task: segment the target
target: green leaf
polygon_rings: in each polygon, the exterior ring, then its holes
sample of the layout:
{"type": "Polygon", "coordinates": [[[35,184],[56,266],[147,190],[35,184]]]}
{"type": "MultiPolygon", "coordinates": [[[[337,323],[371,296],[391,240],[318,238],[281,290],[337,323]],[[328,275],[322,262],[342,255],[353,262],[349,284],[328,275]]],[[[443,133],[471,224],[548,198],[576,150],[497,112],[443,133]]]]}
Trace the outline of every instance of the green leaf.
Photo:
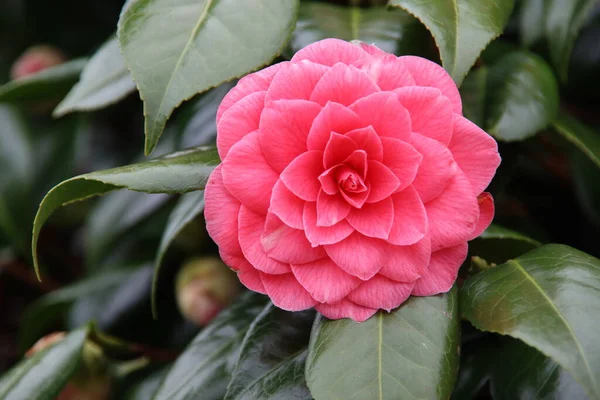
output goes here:
{"type": "Polygon", "coordinates": [[[577,148],[594,163],[600,168],[600,135],[576,119],[562,112],[553,120],[553,126],[559,134],[577,148]]]}
{"type": "Polygon", "coordinates": [[[508,142],[522,140],[532,136],[549,125],[558,112],[559,100],[558,84],[549,66],[538,56],[528,52],[522,51],[511,53],[503,57],[490,68],[488,76],[486,126],[488,132],[499,140],[508,142]]]}
{"type": "Polygon", "coordinates": [[[46,349],[36,353],[32,356],[22,361],[5,374],[0,380],[0,397],[4,400],[21,400],[25,399],[38,400],[54,400],[77,370],[81,361],[84,344],[88,333],[86,328],[72,332],[61,341],[46,349]]]}
{"type": "Polygon", "coordinates": [[[540,246],[541,243],[529,237],[515,231],[493,224],[476,239],[469,243],[469,254],[480,257],[490,262],[498,264],[503,263],[512,258],[515,258],[540,246]]]}
{"type": "Polygon", "coordinates": [[[437,43],[444,68],[450,73],[457,85],[461,84],[464,78],[476,61],[480,54],[491,41],[502,33],[504,28],[508,21],[514,4],[514,0],[499,0],[494,2],[475,0],[453,0],[433,3],[420,0],[390,0],[389,5],[402,8],[417,17],[432,33],[437,43]]]}
{"type": "Polygon", "coordinates": [[[533,348],[518,340],[506,340],[502,347],[493,355],[494,363],[491,384],[491,390],[494,400],[501,400],[540,399],[555,400],[586,399],[587,397],[582,387],[564,370],[552,360],[533,348]]]}
{"type": "Polygon", "coordinates": [[[478,329],[508,335],[521,340],[550,357],[567,370],[585,387],[591,397],[600,397],[600,349],[597,345],[598,331],[597,316],[600,311],[600,260],[564,245],[546,245],[516,259],[476,275],[465,282],[460,295],[460,312],[478,329]]]}
{"type": "Polygon", "coordinates": [[[266,297],[250,292],[246,292],[230,307],[222,312],[199,334],[179,357],[160,386],[154,397],[155,400],[171,400],[201,398],[205,400],[220,400],[224,396],[239,349],[245,334],[252,322],[264,307],[266,297]]]}
{"type": "Polygon", "coordinates": [[[206,149],[198,148],[175,153],[149,161],[111,169],[89,173],[72,178],[57,185],[45,196],[41,203],[34,222],[32,245],[35,270],[39,277],[39,267],[37,257],[37,240],[42,227],[55,210],[66,204],[83,200],[121,188],[148,193],[185,193],[191,191],[204,189],[207,179],[219,160],[215,149],[206,149]]]}
{"type": "Polygon", "coordinates": [[[162,261],[167,251],[171,244],[182,230],[199,215],[204,211],[204,191],[197,191],[182,195],[175,207],[172,211],[170,215],[159,246],[155,260],[155,271],[152,292],[152,308],[155,318],[158,314],[157,293],[160,276],[162,261]]]}
{"type": "Polygon", "coordinates": [[[126,66],[116,38],[110,38],[91,58],[81,73],[80,81],[73,87],[67,96],[56,108],[52,114],[57,118],[74,111],[90,111],[100,109],[119,101],[134,91],[136,87],[126,66]]]}
{"type": "Polygon", "coordinates": [[[463,106],[463,112],[465,117],[483,129],[486,128],[485,124],[487,88],[487,82],[489,73],[489,69],[486,67],[482,67],[472,71],[472,72],[467,75],[460,89],[463,106]]]}
{"type": "Polygon", "coordinates": [[[356,398],[373,399],[444,399],[450,396],[456,379],[459,357],[459,342],[458,297],[456,289],[452,289],[449,293],[430,297],[411,297],[401,306],[390,313],[380,311],[364,323],[356,323],[348,319],[331,321],[322,317],[317,319],[312,331],[306,367],[306,379],[312,394],[316,400],[327,400],[356,398]]]}
{"type": "Polygon", "coordinates": [[[197,94],[268,64],[282,49],[293,31],[299,0],[250,0],[241,2],[232,0],[203,0],[191,2],[184,0],[140,0],[130,4],[122,14],[119,22],[118,35],[125,59],[139,88],[146,116],[146,134],[145,153],[149,154],[155,147],[170,115],[179,104],[197,94]]]}
{"type": "Polygon", "coordinates": [[[531,47],[539,41],[544,38],[545,32],[545,24],[548,0],[521,0],[519,16],[519,28],[523,45],[527,47],[531,47]]]}
{"type": "Polygon", "coordinates": [[[295,52],[312,43],[326,38],[333,37],[349,41],[360,40],[366,43],[373,44],[387,52],[397,54],[421,54],[429,43],[430,35],[418,20],[401,10],[382,7],[360,8],[321,3],[303,2],[300,7],[298,22],[291,41],[291,49],[295,52]]]}
{"type": "Polygon", "coordinates": [[[251,325],[243,341],[225,400],[282,399],[312,399],[309,392],[304,379],[304,365],[311,326],[314,319],[314,312],[309,311],[292,313],[284,311],[269,303],[251,325]]]}
{"type": "Polygon", "coordinates": [[[147,400],[152,398],[159,386],[161,382],[165,377],[168,370],[167,368],[161,368],[138,382],[132,387],[128,389],[124,396],[123,395],[123,400],[147,400]]]}
{"type": "Polygon", "coordinates": [[[568,74],[568,69],[571,53],[578,34],[589,16],[591,10],[597,2],[596,0],[549,0],[549,5],[546,20],[546,36],[548,40],[551,59],[562,81],[566,82],[568,74]]]}
{"type": "Polygon", "coordinates": [[[83,69],[87,63],[87,59],[77,59],[41,71],[41,72],[16,80],[11,81],[0,87],[0,103],[35,103],[50,100],[54,100],[62,98],[71,88],[77,81],[83,69]]]}

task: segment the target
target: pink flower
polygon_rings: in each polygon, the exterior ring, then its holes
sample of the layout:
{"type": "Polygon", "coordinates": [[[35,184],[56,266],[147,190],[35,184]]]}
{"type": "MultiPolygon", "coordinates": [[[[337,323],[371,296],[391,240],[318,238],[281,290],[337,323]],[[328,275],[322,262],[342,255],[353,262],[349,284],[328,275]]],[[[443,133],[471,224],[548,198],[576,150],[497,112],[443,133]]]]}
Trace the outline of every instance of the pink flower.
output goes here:
{"type": "Polygon", "coordinates": [[[411,295],[427,296],[449,291],[467,254],[467,241],[477,237],[491,222],[494,211],[493,198],[484,192],[500,162],[496,141],[463,116],[460,95],[450,76],[439,65],[419,57],[396,57],[372,46],[329,39],[312,44],[297,53],[291,60],[243,77],[224,99],[217,113],[219,155],[224,162],[214,171],[207,185],[205,215],[209,234],[219,246],[222,259],[235,270],[245,287],[268,295],[276,306],[291,311],[313,307],[331,319],[347,318],[363,322],[380,309],[393,310],[411,295]]]}

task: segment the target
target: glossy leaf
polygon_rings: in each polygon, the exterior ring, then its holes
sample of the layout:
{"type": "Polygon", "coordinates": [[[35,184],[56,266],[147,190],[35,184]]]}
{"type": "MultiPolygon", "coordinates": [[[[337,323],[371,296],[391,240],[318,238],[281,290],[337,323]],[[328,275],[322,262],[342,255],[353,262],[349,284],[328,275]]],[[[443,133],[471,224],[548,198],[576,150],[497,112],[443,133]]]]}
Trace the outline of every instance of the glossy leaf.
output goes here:
{"type": "Polygon", "coordinates": [[[191,2],[184,0],[141,0],[132,3],[124,10],[119,21],[118,36],[125,60],[136,82],[143,100],[146,119],[146,134],[145,153],[149,154],[155,147],[167,121],[173,110],[184,101],[221,83],[243,75],[269,63],[283,49],[293,29],[299,0],[250,0],[241,2],[234,0],[206,0],[191,2]]]}
{"type": "Polygon", "coordinates": [[[55,210],[66,204],[83,200],[121,188],[148,193],[185,193],[191,191],[203,189],[211,172],[218,163],[218,156],[215,149],[193,149],[179,152],[153,160],[127,166],[89,173],[75,177],[63,182],[52,189],[43,199],[35,219],[34,225],[32,247],[35,267],[38,274],[37,249],[37,242],[42,226],[55,210]]]}
{"type": "Polygon", "coordinates": [[[160,276],[162,262],[165,255],[171,244],[182,230],[192,221],[202,213],[204,209],[204,191],[197,191],[182,195],[170,215],[159,246],[155,260],[155,271],[152,292],[152,304],[153,314],[157,317],[157,292],[160,276]]]}
{"type": "Polygon", "coordinates": [[[312,399],[304,380],[304,363],[306,356],[306,349],[312,324],[314,320],[314,312],[308,311],[291,313],[282,310],[269,303],[249,328],[242,344],[236,366],[224,400],[283,399],[312,399]]]}
{"type": "Polygon", "coordinates": [[[349,7],[323,3],[303,2],[300,7],[298,22],[291,41],[291,49],[295,52],[312,43],[326,38],[333,37],[349,41],[354,40],[360,40],[366,43],[374,44],[385,51],[399,55],[404,54],[422,54],[429,44],[430,36],[417,19],[402,10],[383,7],[362,8],[354,6],[349,7]]]}
{"type": "Polygon", "coordinates": [[[78,59],[52,67],[35,74],[16,80],[11,81],[0,87],[0,103],[35,103],[50,100],[54,100],[59,99],[66,94],[77,81],[83,69],[87,63],[87,59],[78,59]]]}
{"type": "Polygon", "coordinates": [[[134,385],[128,389],[123,397],[123,400],[145,400],[152,399],[152,397],[156,392],[161,382],[165,377],[168,370],[167,368],[162,368],[156,371],[155,371],[145,378],[140,380],[134,385]]]}
{"type": "Polygon", "coordinates": [[[540,246],[541,243],[531,238],[520,233],[503,227],[498,225],[492,224],[476,239],[470,242],[469,247],[469,254],[473,256],[477,256],[482,258],[488,262],[497,264],[502,263],[519,256],[540,246]]]}
{"type": "Polygon", "coordinates": [[[430,297],[412,297],[399,308],[389,313],[381,311],[363,323],[356,323],[348,319],[331,321],[321,317],[317,318],[311,336],[306,367],[306,380],[313,396],[317,400],[359,398],[380,400],[446,398],[450,396],[456,379],[459,357],[459,340],[458,297],[456,289],[452,289],[449,293],[430,297]]]}
{"type": "Polygon", "coordinates": [[[521,0],[519,16],[519,28],[521,36],[521,42],[527,47],[531,47],[545,37],[545,23],[547,10],[548,0],[521,0]]]}
{"type": "Polygon", "coordinates": [[[79,81],[71,90],[66,97],[56,108],[53,113],[56,118],[74,111],[89,111],[96,110],[117,102],[134,91],[136,87],[126,66],[116,38],[111,38],[97,51],[84,68],[79,81]]]}
{"type": "Polygon", "coordinates": [[[399,7],[416,16],[431,32],[437,43],[444,68],[448,71],[459,86],[464,78],[476,61],[480,54],[491,41],[502,33],[507,23],[514,5],[514,0],[499,0],[494,2],[474,0],[453,0],[433,3],[419,0],[389,0],[389,5],[399,7]]]}
{"type": "Polygon", "coordinates": [[[521,340],[552,358],[582,384],[592,397],[600,397],[600,349],[597,345],[598,329],[596,317],[600,311],[600,260],[567,246],[559,245],[546,245],[499,266],[478,274],[466,281],[461,290],[460,303],[461,313],[478,329],[508,335],[521,340]]]}
{"type": "Polygon", "coordinates": [[[465,117],[476,124],[483,129],[485,129],[486,111],[487,84],[489,72],[488,67],[481,67],[469,73],[460,88],[460,90],[463,106],[463,113],[465,117]]]}
{"type": "Polygon", "coordinates": [[[21,400],[25,399],[46,400],[54,400],[77,369],[81,361],[83,348],[87,335],[87,329],[80,329],[69,334],[61,341],[46,349],[36,353],[32,356],[23,360],[3,376],[0,380],[0,397],[4,400],[21,400]]]}
{"type": "Polygon", "coordinates": [[[558,86],[550,67],[538,56],[527,52],[514,52],[503,57],[494,65],[490,69],[488,81],[488,103],[486,117],[487,131],[499,140],[504,141],[516,141],[525,139],[532,136],[549,125],[558,112],[559,99],[558,86]]]}
{"type": "Polygon", "coordinates": [[[252,322],[264,307],[266,297],[250,292],[246,292],[230,307],[222,312],[196,337],[179,357],[160,386],[154,397],[155,400],[173,400],[199,398],[206,400],[221,400],[225,394],[239,349],[247,330],[252,322]]]}
{"type": "Polygon", "coordinates": [[[553,122],[553,126],[559,134],[561,134],[564,138],[575,146],[597,166],[600,167],[600,134],[599,134],[576,119],[564,113],[560,113],[553,122]]]}

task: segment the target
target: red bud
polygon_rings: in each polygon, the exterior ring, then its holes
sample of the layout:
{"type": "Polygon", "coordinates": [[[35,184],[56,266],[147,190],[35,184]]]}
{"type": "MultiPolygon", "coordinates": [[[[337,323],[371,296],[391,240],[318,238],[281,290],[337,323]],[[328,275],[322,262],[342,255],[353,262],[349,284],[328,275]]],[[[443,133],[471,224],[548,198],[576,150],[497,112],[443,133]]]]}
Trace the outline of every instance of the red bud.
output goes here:
{"type": "Polygon", "coordinates": [[[43,70],[65,62],[66,59],[63,53],[59,50],[51,46],[42,45],[29,48],[28,50],[19,57],[13,65],[11,71],[11,79],[19,79],[39,72],[43,70]]]}

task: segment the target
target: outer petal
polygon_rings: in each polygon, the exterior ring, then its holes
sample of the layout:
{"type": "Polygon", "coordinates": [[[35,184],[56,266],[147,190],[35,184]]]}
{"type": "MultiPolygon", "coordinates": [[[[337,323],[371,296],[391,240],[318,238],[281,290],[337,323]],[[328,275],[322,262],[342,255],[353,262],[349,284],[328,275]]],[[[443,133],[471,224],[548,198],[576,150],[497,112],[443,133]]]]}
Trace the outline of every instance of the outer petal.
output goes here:
{"type": "Polygon", "coordinates": [[[390,245],[387,252],[381,269],[379,273],[393,280],[403,282],[413,282],[424,274],[430,261],[431,251],[430,239],[426,236],[420,241],[413,245],[405,246],[398,246],[390,245]]]}
{"type": "Polygon", "coordinates": [[[426,86],[438,88],[442,91],[442,94],[448,98],[452,104],[454,112],[462,115],[462,104],[460,94],[456,85],[448,73],[442,67],[435,63],[419,57],[411,56],[403,56],[398,59],[403,62],[410,72],[414,79],[417,86],[426,86]]]}
{"type": "Polygon", "coordinates": [[[458,115],[454,115],[454,133],[449,148],[452,153],[454,158],[459,166],[470,180],[475,195],[479,194],[487,187],[494,175],[501,161],[496,141],[489,135],[467,119],[458,115]]]}
{"type": "Polygon", "coordinates": [[[305,233],[307,238],[313,246],[316,246],[336,243],[348,237],[355,230],[345,220],[341,221],[337,224],[329,227],[325,227],[317,226],[317,214],[316,203],[312,202],[307,202],[304,207],[303,220],[305,233]]]}
{"type": "Polygon", "coordinates": [[[391,91],[397,88],[405,86],[415,86],[415,81],[403,62],[400,61],[395,55],[384,53],[384,57],[374,57],[368,61],[364,61],[359,67],[370,75],[376,82],[379,87],[384,91],[391,91]]]}
{"type": "Polygon", "coordinates": [[[387,167],[383,164],[377,161],[369,161],[368,166],[368,174],[367,179],[371,186],[371,191],[367,201],[369,203],[375,203],[387,198],[399,188],[401,183],[398,177],[387,167]]]}
{"type": "Polygon", "coordinates": [[[328,258],[301,265],[292,265],[292,270],[295,276],[300,283],[310,294],[313,298],[322,303],[334,303],[341,300],[349,293],[361,284],[361,280],[344,272],[328,258]]]}
{"type": "Polygon", "coordinates": [[[309,151],[302,154],[295,159],[288,166],[281,174],[280,178],[289,190],[297,196],[306,201],[316,201],[321,186],[319,177],[324,170],[322,161],[323,157],[323,152],[319,151],[309,151]]]}
{"type": "Polygon", "coordinates": [[[452,106],[450,102],[438,89],[426,87],[404,87],[394,91],[397,95],[402,105],[409,111],[411,118],[413,132],[417,132],[429,138],[437,140],[447,146],[451,139],[453,131],[453,115],[452,106]]]}
{"type": "Polygon", "coordinates": [[[235,255],[240,255],[242,253],[237,236],[238,224],[237,217],[241,205],[239,201],[228,192],[223,184],[221,170],[223,165],[218,165],[212,173],[206,186],[204,214],[208,233],[218,246],[228,253],[235,255]]]}
{"type": "Polygon", "coordinates": [[[287,62],[283,62],[271,66],[246,76],[238,81],[237,85],[227,93],[227,94],[223,99],[218,109],[216,119],[218,124],[223,114],[236,103],[243,98],[253,93],[267,90],[275,75],[280,69],[283,66],[287,64],[287,62]]]}
{"type": "Polygon", "coordinates": [[[322,109],[318,104],[303,100],[283,100],[271,102],[264,110],[260,118],[260,126],[259,141],[266,159],[276,172],[281,172],[293,160],[301,154],[307,151],[306,140],[314,119],[322,109]]]}
{"type": "Polygon", "coordinates": [[[323,76],[314,89],[311,95],[310,100],[325,106],[329,101],[348,106],[361,98],[380,91],[378,87],[368,74],[352,66],[345,65],[341,63],[337,63],[328,71],[323,76]]]}
{"type": "Polygon", "coordinates": [[[238,220],[239,231],[238,235],[241,248],[245,257],[253,267],[261,271],[271,274],[284,274],[292,271],[289,264],[285,264],[269,257],[264,249],[260,239],[265,223],[265,217],[252,211],[248,208],[242,205],[240,209],[238,220]]]}
{"type": "Polygon", "coordinates": [[[421,198],[425,203],[440,195],[459,171],[459,170],[449,150],[439,142],[416,133],[414,133],[412,139],[412,144],[423,156],[417,175],[412,184],[419,194],[421,198]]]}
{"type": "Polygon", "coordinates": [[[494,217],[494,212],[495,210],[493,196],[489,193],[485,192],[477,197],[480,211],[479,215],[479,219],[475,228],[468,240],[474,239],[480,235],[488,228],[492,221],[494,217]]]}
{"type": "Polygon", "coordinates": [[[267,217],[263,233],[260,238],[261,243],[266,253],[269,257],[286,264],[301,264],[317,260],[327,256],[322,247],[312,247],[302,230],[291,228],[283,223],[278,217],[270,213],[267,217]]]}
{"type": "Polygon", "coordinates": [[[266,290],[263,285],[260,276],[260,272],[253,267],[245,258],[233,256],[222,251],[220,251],[220,255],[224,263],[236,271],[239,279],[247,288],[262,294],[266,294],[266,290]]]}
{"type": "Polygon", "coordinates": [[[396,193],[391,197],[394,209],[394,219],[388,240],[391,244],[404,246],[413,244],[421,240],[427,232],[428,224],[427,214],[424,205],[414,187],[409,187],[403,191],[396,193]]]}
{"type": "Polygon", "coordinates": [[[377,203],[366,203],[360,209],[352,208],[347,217],[347,221],[359,232],[366,236],[383,239],[387,239],[391,230],[394,219],[394,209],[392,199],[388,197],[377,203]]]}
{"type": "Polygon", "coordinates": [[[289,311],[301,311],[312,307],[318,303],[310,295],[298,282],[292,273],[280,275],[273,275],[261,273],[261,278],[268,295],[275,305],[280,308],[289,311]]]}
{"type": "Polygon", "coordinates": [[[222,172],[223,182],[228,191],[243,204],[249,207],[254,211],[265,214],[269,206],[272,189],[279,177],[266,161],[259,143],[258,136],[258,132],[254,132],[246,136],[232,147],[223,163],[222,172]]]}
{"type": "Polygon", "coordinates": [[[349,214],[351,207],[341,194],[337,193],[333,195],[330,195],[321,190],[317,200],[317,226],[322,227],[329,227],[334,225],[345,219],[349,214]]]}
{"type": "Polygon", "coordinates": [[[383,148],[381,139],[372,126],[358,129],[348,132],[345,136],[352,139],[357,144],[358,148],[363,149],[367,153],[369,160],[381,161],[383,157],[383,148]]]}
{"type": "Polygon", "coordinates": [[[432,254],[430,265],[422,278],[417,281],[413,290],[412,294],[416,296],[429,296],[449,291],[453,285],[457,277],[460,267],[466,258],[468,251],[468,247],[467,243],[463,243],[456,246],[439,250],[432,254]]]}
{"type": "Polygon", "coordinates": [[[291,61],[293,64],[303,60],[307,60],[331,67],[337,63],[342,63],[348,65],[352,64],[368,56],[359,47],[346,41],[331,38],[319,41],[307,46],[295,54],[291,61]]]}
{"type": "Polygon", "coordinates": [[[369,280],[363,283],[348,295],[348,299],[354,303],[369,308],[380,308],[389,312],[399,306],[409,297],[414,286],[414,282],[408,283],[399,282],[391,280],[379,274],[369,280]]]}
{"type": "Polygon", "coordinates": [[[422,154],[417,151],[411,144],[395,139],[386,137],[381,139],[384,150],[383,158],[382,162],[396,175],[400,181],[400,185],[396,191],[402,191],[412,184],[416,176],[423,158],[422,154]]]}
{"type": "Polygon", "coordinates": [[[384,241],[363,236],[356,232],[345,239],[338,243],[324,246],[327,253],[331,258],[333,262],[346,272],[363,280],[371,279],[380,270],[385,255],[385,251],[387,247],[384,241]]]}
{"type": "Polygon", "coordinates": [[[265,101],[267,105],[271,102],[276,100],[295,99],[309,100],[312,93],[316,85],[329,69],[328,67],[306,61],[297,64],[287,63],[277,73],[268,89],[265,101]]]}
{"type": "Polygon", "coordinates": [[[330,138],[331,132],[336,132],[340,134],[344,134],[350,131],[364,126],[359,118],[354,112],[340,104],[330,102],[324,107],[319,115],[315,118],[307,139],[307,145],[309,150],[324,150],[330,138]]]}
{"type": "Polygon", "coordinates": [[[332,319],[350,318],[356,322],[364,322],[377,312],[378,309],[359,306],[347,299],[344,299],[336,303],[330,304],[319,304],[314,307],[326,317],[332,319]]]}
{"type": "Polygon", "coordinates": [[[358,150],[358,146],[352,139],[334,132],[332,132],[324,152],[323,163],[325,170],[341,163],[356,150],[358,150]]]}
{"type": "Polygon", "coordinates": [[[390,137],[406,141],[410,139],[412,130],[410,116],[408,112],[400,103],[397,97],[394,93],[386,92],[379,92],[360,99],[350,106],[350,109],[354,111],[360,118],[364,126],[372,126],[380,137],[390,137]]]}
{"type": "Polygon", "coordinates": [[[446,189],[440,196],[425,204],[428,216],[429,226],[429,230],[432,241],[432,250],[436,251],[442,248],[454,246],[466,241],[472,236],[479,218],[479,206],[476,198],[472,193],[472,188],[466,176],[460,171],[453,179],[446,189]]]}
{"type": "Polygon", "coordinates": [[[273,189],[269,211],[276,215],[287,225],[296,229],[303,229],[303,223],[302,218],[305,201],[293,194],[284,184],[281,180],[278,180],[273,189]]]}
{"type": "Polygon", "coordinates": [[[249,133],[258,130],[261,113],[264,107],[265,92],[256,92],[245,97],[228,109],[223,115],[218,125],[217,146],[221,160],[225,159],[231,147],[249,133]]]}

